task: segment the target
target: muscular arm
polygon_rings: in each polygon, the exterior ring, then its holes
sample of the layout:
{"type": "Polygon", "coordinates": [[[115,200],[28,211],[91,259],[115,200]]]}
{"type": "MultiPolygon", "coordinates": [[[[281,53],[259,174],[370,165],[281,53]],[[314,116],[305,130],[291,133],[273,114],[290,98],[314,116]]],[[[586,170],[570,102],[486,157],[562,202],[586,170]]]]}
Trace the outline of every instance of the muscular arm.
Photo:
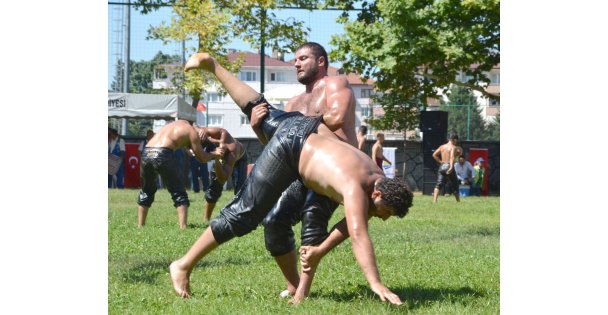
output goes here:
{"type": "Polygon", "coordinates": [[[214,163],[214,168],[219,181],[224,184],[232,173],[234,165],[236,161],[236,159],[234,155],[234,153],[230,152],[225,156],[223,163],[219,160],[214,163]]]}
{"type": "Polygon", "coordinates": [[[368,226],[367,222],[368,216],[367,210],[368,206],[368,200],[363,189],[357,187],[344,195],[344,200],[345,216],[347,224],[347,230],[352,240],[352,249],[358,263],[368,282],[372,287],[381,283],[374,252],[373,245],[368,233],[368,226]]]}
{"type": "Polygon", "coordinates": [[[432,155],[435,160],[440,164],[442,163],[441,158],[440,160],[441,150],[441,145],[440,147],[436,149],[432,155]]]}
{"type": "Polygon", "coordinates": [[[252,108],[251,116],[251,120],[250,122],[252,129],[262,144],[267,144],[268,140],[262,131],[261,128],[263,121],[269,111],[265,102],[261,104],[257,105],[252,108]]]}
{"type": "Polygon", "coordinates": [[[323,114],[324,123],[329,127],[331,131],[335,131],[344,127],[349,111],[352,111],[351,105],[355,103],[353,101],[354,97],[353,92],[348,83],[345,77],[338,76],[340,77],[328,77],[327,80],[326,90],[327,100],[327,111],[323,114]]]}
{"type": "Polygon", "coordinates": [[[198,133],[192,128],[190,128],[188,136],[189,136],[190,144],[192,152],[197,160],[202,163],[205,163],[211,160],[222,156],[224,149],[220,148],[216,148],[216,150],[210,153],[205,152],[202,147],[201,143],[201,139],[199,137],[198,133]]]}
{"type": "Polygon", "coordinates": [[[383,285],[380,278],[375,256],[373,245],[368,233],[368,197],[364,190],[360,187],[356,187],[350,191],[344,194],[344,205],[348,231],[351,237],[353,250],[355,257],[371,288],[380,298],[383,302],[387,300],[392,303],[398,305],[402,303],[399,297],[383,285]]]}

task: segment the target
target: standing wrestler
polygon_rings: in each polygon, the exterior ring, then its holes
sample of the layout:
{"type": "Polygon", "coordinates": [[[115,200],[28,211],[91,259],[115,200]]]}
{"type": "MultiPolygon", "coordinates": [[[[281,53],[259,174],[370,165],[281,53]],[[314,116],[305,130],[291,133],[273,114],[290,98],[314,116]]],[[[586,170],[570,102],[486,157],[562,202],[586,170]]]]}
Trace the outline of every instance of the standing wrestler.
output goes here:
{"type": "Polygon", "coordinates": [[[204,210],[204,220],[209,221],[217,201],[221,196],[224,185],[230,176],[232,176],[235,196],[238,193],[244,181],[247,164],[247,157],[244,145],[234,138],[223,128],[209,128],[201,127],[199,131],[201,138],[205,137],[203,141],[203,146],[207,148],[212,148],[221,145],[225,152],[222,158],[214,162],[214,168],[211,172],[210,177],[211,182],[205,193],[205,198],[206,202],[204,210]]]}
{"type": "Polygon", "coordinates": [[[185,189],[183,173],[179,168],[174,156],[177,149],[190,147],[196,159],[202,163],[221,158],[224,152],[223,148],[219,147],[209,154],[202,149],[202,139],[198,133],[202,132],[200,127],[193,126],[186,120],[177,120],[166,125],[148,141],[142,153],[142,159],[140,168],[141,178],[141,188],[138,198],[138,224],[141,228],[145,223],[148,211],[152,204],[157,190],[156,180],[159,174],[171,197],[177,210],[180,228],[184,230],[187,226],[187,212],[189,205],[189,200],[185,189]]]}
{"type": "MultiPolygon", "coordinates": [[[[213,73],[221,83],[235,102],[246,114],[250,119],[253,126],[259,126],[255,119],[264,118],[263,123],[266,125],[273,125],[273,115],[280,112],[284,115],[284,112],[274,110],[269,112],[269,108],[262,96],[250,87],[242,82],[215,61],[212,57],[205,53],[199,53],[190,58],[185,67],[186,71],[194,69],[200,69],[213,73]],[[270,122],[264,117],[270,114],[270,122]],[[258,104],[262,105],[254,106],[258,104]]],[[[332,203],[329,215],[325,212],[321,213],[321,217],[316,220],[309,220],[310,216],[302,216],[303,226],[306,226],[305,222],[312,221],[325,228],[317,229],[313,226],[311,235],[314,237],[322,236],[322,238],[318,238],[318,242],[322,241],[326,234],[327,221],[338,204],[333,200],[327,198],[321,202],[332,203]],[[324,231],[321,233],[313,233],[318,231],[324,231]]],[[[346,117],[339,114],[340,111],[331,111],[334,109],[339,109],[340,106],[333,107],[323,116],[323,120],[327,122],[336,121],[339,127],[345,125],[339,123],[338,117],[346,117]]],[[[268,138],[259,127],[255,127],[254,130],[262,142],[267,142],[268,138]]],[[[300,68],[311,68],[310,64],[302,66],[296,60],[299,76],[304,76],[306,71],[300,68]]],[[[356,143],[353,126],[348,137],[350,145],[354,148],[354,143],[356,143]]],[[[302,54],[300,60],[305,61],[311,61],[310,56],[298,48],[298,55],[302,54]]],[[[335,225],[343,229],[347,228],[346,219],[335,225]]],[[[339,86],[340,81],[336,82],[334,81],[331,85],[339,85],[332,88],[342,90],[345,86],[339,86]]],[[[293,267],[297,278],[297,265],[295,261],[289,263],[293,267]]],[[[308,279],[299,282],[311,282],[313,273],[309,273],[308,279]]],[[[331,93],[330,96],[336,97],[341,93],[331,93]]],[[[323,61],[324,58],[313,58],[317,61],[323,61]]],[[[329,101],[325,104],[337,104],[329,101]]],[[[291,231],[289,223],[286,228],[291,231]]],[[[348,163],[343,167],[350,167],[348,163]]],[[[297,280],[293,286],[297,287],[297,280]]],[[[345,79],[341,83],[347,83],[345,79]]],[[[298,113],[286,113],[293,115],[298,113]]],[[[345,129],[345,133],[350,132],[345,129]]],[[[298,259],[295,256],[293,260],[298,259]]],[[[350,96],[352,98],[352,90],[350,96]]],[[[259,158],[256,167],[260,160],[259,158]]],[[[314,215],[313,211],[310,213],[314,215]]]]}
{"type": "MultiPolygon", "coordinates": [[[[300,180],[296,180],[285,191],[263,222],[266,248],[275,259],[287,282],[287,288],[280,296],[294,295],[300,280],[297,265],[297,256],[294,235],[292,228],[298,221],[302,220],[301,241],[302,245],[316,245],[322,242],[327,235],[327,223],[338,204],[326,196],[318,195],[306,188],[300,180]]],[[[294,65],[298,81],[306,86],[305,92],[290,99],[285,106],[286,112],[299,112],[307,116],[315,116],[322,115],[324,124],[337,135],[339,139],[355,147],[357,146],[357,136],[355,132],[355,101],[354,94],[345,76],[326,76],[329,65],[327,54],[324,48],[316,43],[310,42],[301,45],[296,51],[294,65]]],[[[250,91],[250,100],[258,97],[257,93],[237,79],[222,75],[225,71],[215,74],[231,96],[235,93],[239,93],[234,100],[239,104],[237,100],[244,91],[250,91]]],[[[264,145],[268,141],[260,129],[262,118],[257,113],[265,111],[263,106],[258,110],[252,110],[251,127],[264,145]]],[[[197,67],[201,63],[196,54],[186,65],[186,70],[197,67]]],[[[344,219],[340,224],[345,224],[344,219]]],[[[219,67],[213,67],[217,71],[219,67]]]]}
{"type": "MultiPolygon", "coordinates": [[[[317,193],[329,197],[333,202],[344,204],[347,230],[352,239],[352,251],[371,289],[381,300],[396,304],[401,304],[400,298],[381,283],[372,243],[368,231],[368,219],[375,216],[385,220],[392,216],[404,217],[412,204],[412,193],[403,180],[385,177],[383,173],[367,155],[356,148],[339,140],[322,122],[322,117],[309,117],[297,112],[286,112],[278,110],[271,106],[258,106],[255,110],[264,111],[259,117],[265,117],[260,128],[268,142],[241,190],[230,203],[225,206],[217,217],[212,220],[209,226],[183,257],[171,263],[169,269],[175,292],[183,298],[191,295],[189,285],[191,272],[200,260],[217,247],[237,236],[243,236],[255,229],[268,213],[269,209],[278,199],[283,191],[297,178],[301,178],[305,184],[317,193]]],[[[244,113],[251,119],[251,109],[257,102],[266,103],[262,97],[241,107],[244,113]]],[[[308,285],[314,275],[314,270],[311,275],[303,278],[308,285]]]]}
{"type": "Polygon", "coordinates": [[[365,144],[367,132],[367,126],[363,125],[359,127],[357,134],[357,142],[358,142],[357,146],[359,150],[364,151],[365,144]]]}
{"type": "Polygon", "coordinates": [[[437,183],[434,189],[433,198],[433,202],[436,203],[438,198],[440,187],[449,181],[454,190],[453,193],[458,203],[460,201],[458,187],[458,180],[454,170],[455,156],[461,153],[461,149],[457,146],[458,140],[458,136],[455,132],[451,132],[448,136],[448,142],[442,145],[437,149],[435,151],[432,156],[440,165],[438,171],[438,175],[437,183]]]}
{"type": "Polygon", "coordinates": [[[372,148],[372,158],[381,169],[383,169],[382,165],[384,161],[388,162],[390,166],[391,163],[392,165],[391,161],[386,158],[383,154],[383,152],[384,134],[379,132],[376,136],[377,140],[374,144],[372,148]]]}

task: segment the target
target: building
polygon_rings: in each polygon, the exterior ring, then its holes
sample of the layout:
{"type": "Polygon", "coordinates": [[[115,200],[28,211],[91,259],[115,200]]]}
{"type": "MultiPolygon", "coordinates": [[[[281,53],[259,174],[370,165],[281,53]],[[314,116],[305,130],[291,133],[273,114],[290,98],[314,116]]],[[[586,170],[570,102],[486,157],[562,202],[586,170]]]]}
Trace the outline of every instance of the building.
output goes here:
{"type": "MultiPolygon", "coordinates": [[[[201,99],[207,111],[198,112],[197,124],[213,127],[221,127],[229,130],[232,135],[238,138],[257,138],[252,130],[246,117],[228,95],[222,95],[219,86],[209,86],[201,99]]],[[[293,65],[295,61],[284,61],[280,54],[273,53],[273,56],[265,56],[264,93],[266,99],[274,106],[283,109],[288,100],[304,91],[305,87],[297,81],[293,65]]],[[[355,96],[356,102],[356,128],[362,125],[366,125],[365,119],[371,117],[381,117],[385,113],[380,105],[372,103],[371,97],[374,92],[374,81],[370,79],[364,82],[360,76],[353,73],[346,74],[355,96]]],[[[231,51],[227,58],[232,61],[242,55],[244,61],[237,77],[255,90],[260,92],[260,55],[256,53],[231,51]]],[[[153,88],[172,88],[171,78],[174,72],[181,70],[181,65],[171,64],[157,67],[153,84],[153,88]]],[[[488,99],[479,92],[473,91],[478,100],[478,104],[482,109],[482,116],[489,122],[498,114],[500,106],[498,101],[488,99]]],[[[368,139],[375,140],[374,134],[380,131],[384,133],[387,140],[399,140],[415,138],[419,135],[418,130],[411,130],[406,132],[386,130],[374,130],[368,128],[368,139]]],[[[486,88],[487,92],[500,95],[500,65],[498,64],[487,74],[491,82],[486,88]]],[[[342,70],[330,65],[328,71],[329,76],[345,75],[342,70]]],[[[429,108],[439,107],[439,99],[428,99],[429,108]]],[[[461,73],[455,79],[464,82],[470,78],[461,73]]],[[[440,94],[438,98],[448,99],[440,94]]]]}
{"type": "MultiPolygon", "coordinates": [[[[228,95],[222,95],[218,85],[207,87],[201,99],[206,108],[206,112],[199,112],[197,124],[213,127],[221,127],[227,129],[235,138],[257,138],[252,130],[246,117],[240,109],[228,95]]],[[[264,62],[265,66],[264,96],[273,106],[283,109],[287,101],[293,97],[305,91],[305,86],[297,81],[293,60],[288,62],[284,61],[281,55],[275,53],[271,56],[265,56],[264,62]]],[[[353,90],[356,101],[356,129],[360,126],[366,117],[371,115],[372,107],[370,99],[373,89],[373,81],[363,82],[359,75],[348,73],[347,78],[353,90]]],[[[244,61],[237,76],[242,81],[258,92],[260,91],[260,81],[261,77],[260,64],[260,55],[252,52],[238,52],[234,51],[228,54],[228,60],[235,60],[242,54],[244,61]]],[[[176,65],[162,65],[157,68],[153,82],[153,88],[172,88],[171,80],[172,74],[180,67],[176,65]]],[[[330,66],[327,73],[331,76],[338,75],[344,75],[340,69],[330,66]]]]}

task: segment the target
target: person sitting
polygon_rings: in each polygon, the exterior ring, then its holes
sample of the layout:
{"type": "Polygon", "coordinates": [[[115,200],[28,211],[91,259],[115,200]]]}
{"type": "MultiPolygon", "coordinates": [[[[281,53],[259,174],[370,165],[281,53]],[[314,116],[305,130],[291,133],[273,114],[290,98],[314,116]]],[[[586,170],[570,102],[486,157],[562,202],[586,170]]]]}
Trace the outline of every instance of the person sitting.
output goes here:
{"type": "Polygon", "coordinates": [[[475,171],[473,167],[469,161],[465,160],[464,156],[461,155],[458,159],[458,162],[454,166],[456,173],[456,175],[461,185],[471,185],[473,178],[475,175],[475,171]]]}

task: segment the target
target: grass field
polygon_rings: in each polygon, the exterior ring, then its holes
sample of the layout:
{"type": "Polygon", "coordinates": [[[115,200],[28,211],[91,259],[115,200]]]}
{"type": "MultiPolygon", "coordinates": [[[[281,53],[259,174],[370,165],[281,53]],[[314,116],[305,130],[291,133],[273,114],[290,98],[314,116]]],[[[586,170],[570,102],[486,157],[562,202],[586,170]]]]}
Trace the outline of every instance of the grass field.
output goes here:
{"type": "MultiPolygon", "coordinates": [[[[369,229],[374,245],[381,277],[385,285],[400,296],[404,304],[398,307],[380,301],[370,289],[353,256],[349,240],[338,246],[321,262],[308,299],[298,306],[289,305],[277,295],[286,287],[281,274],[273,259],[264,248],[262,227],[245,236],[235,239],[221,246],[202,260],[191,274],[192,299],[182,300],[174,294],[168,271],[169,262],[183,255],[208,225],[202,221],[203,194],[190,192],[189,228],[183,231],[178,228],[177,215],[167,190],[159,190],[144,228],[137,228],[136,190],[113,190],[108,190],[108,314],[405,314],[500,314],[500,217],[498,197],[467,197],[457,204],[453,197],[440,197],[438,204],[432,204],[432,197],[416,194],[413,207],[404,219],[392,218],[384,222],[376,218],[371,220],[369,229]]],[[[231,191],[226,191],[218,202],[214,216],[233,195],[231,191]]],[[[333,217],[330,226],[343,217],[343,208],[339,207],[333,217]]],[[[293,227],[298,238],[300,225],[293,227]]]]}

